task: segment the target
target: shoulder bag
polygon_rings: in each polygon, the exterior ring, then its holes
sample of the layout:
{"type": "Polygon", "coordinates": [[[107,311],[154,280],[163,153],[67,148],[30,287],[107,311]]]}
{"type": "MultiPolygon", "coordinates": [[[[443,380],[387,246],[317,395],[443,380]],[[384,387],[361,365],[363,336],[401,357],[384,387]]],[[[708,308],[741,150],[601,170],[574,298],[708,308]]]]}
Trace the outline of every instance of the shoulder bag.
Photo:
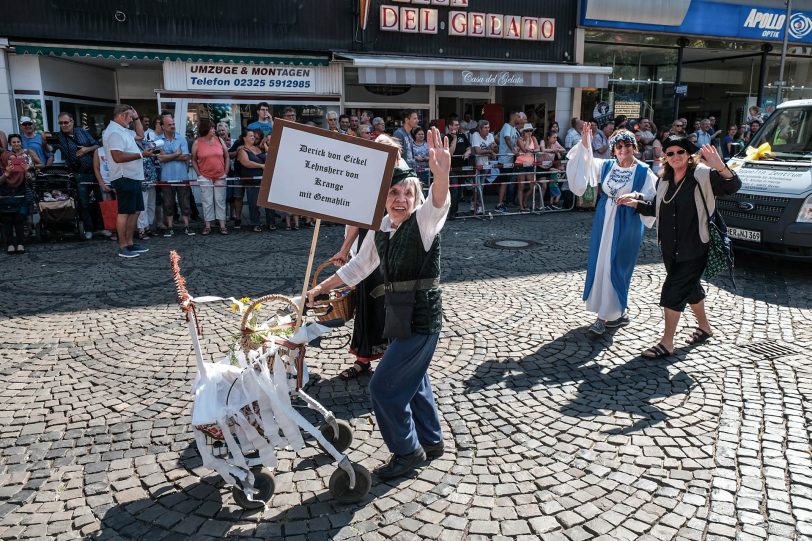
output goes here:
{"type": "Polygon", "coordinates": [[[400,338],[408,338],[412,336],[412,320],[418,287],[422,281],[420,277],[426,268],[430,253],[426,254],[421,269],[415,278],[413,287],[409,290],[396,291],[393,283],[389,280],[388,269],[388,257],[390,241],[389,234],[387,233],[385,253],[380,265],[384,280],[384,286],[385,318],[382,336],[389,339],[400,338]]]}
{"type": "Polygon", "coordinates": [[[708,220],[709,243],[706,267],[703,276],[705,280],[710,280],[726,269],[728,270],[731,278],[735,283],[733,276],[734,258],[731,240],[727,234],[727,227],[720,213],[716,209],[713,215],[710,215],[701,185],[697,179],[697,183],[708,220]]]}

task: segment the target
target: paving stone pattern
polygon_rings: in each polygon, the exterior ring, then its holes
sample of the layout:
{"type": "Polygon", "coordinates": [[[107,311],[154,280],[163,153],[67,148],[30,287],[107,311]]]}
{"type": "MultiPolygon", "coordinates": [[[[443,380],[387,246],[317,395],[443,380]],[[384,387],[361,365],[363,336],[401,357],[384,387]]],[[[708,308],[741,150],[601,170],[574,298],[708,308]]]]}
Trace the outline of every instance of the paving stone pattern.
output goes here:
{"type": "MultiPolygon", "coordinates": [[[[411,477],[386,483],[375,480],[370,496],[358,505],[338,506],[326,489],[334,466],[310,443],[303,452],[280,451],[275,494],[267,510],[250,514],[237,507],[219,477],[202,467],[190,429],[191,384],[196,371],[187,329],[175,304],[166,253],[177,247],[192,294],[251,296],[300,291],[311,230],[151,239],[149,254],[127,261],[114,257],[114,243],[99,241],[31,246],[27,255],[0,260],[4,278],[0,291],[0,539],[295,539],[493,539],[812,540],[812,379],[807,352],[812,348],[812,266],[739,255],[738,291],[723,277],[708,285],[710,312],[717,331],[715,340],[661,361],[642,360],[637,354],[657,339],[663,323],[657,301],[664,274],[652,233],[647,236],[630,294],[632,325],[596,341],[588,339],[585,329],[592,321],[580,300],[592,214],[565,213],[449,223],[443,241],[445,327],[431,370],[449,452],[411,477]],[[486,240],[529,239],[539,243],[523,251],[485,247],[486,240]]],[[[388,456],[371,412],[365,379],[345,383],[336,376],[350,362],[344,329],[308,354],[312,395],[355,428],[350,458],[372,469],[388,456]]],[[[225,308],[202,309],[205,355],[216,359],[237,333],[237,320],[225,308]]],[[[318,255],[325,260],[338,248],[343,227],[323,228],[318,255]]],[[[679,337],[687,337],[693,318],[686,316],[679,337]]]]}

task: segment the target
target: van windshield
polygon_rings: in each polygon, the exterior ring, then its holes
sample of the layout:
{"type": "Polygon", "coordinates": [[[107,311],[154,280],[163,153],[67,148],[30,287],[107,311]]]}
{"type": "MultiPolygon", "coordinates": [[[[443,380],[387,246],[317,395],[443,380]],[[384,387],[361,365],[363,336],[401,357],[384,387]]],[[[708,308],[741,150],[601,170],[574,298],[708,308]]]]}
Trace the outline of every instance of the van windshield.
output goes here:
{"type": "MultiPolygon", "coordinates": [[[[777,110],[766,122],[749,143],[751,147],[757,148],[765,142],[769,144],[776,158],[783,159],[808,158],[812,153],[812,109],[806,108],[787,108],[777,110]]],[[[741,157],[746,156],[743,150],[737,155],[741,157]]]]}

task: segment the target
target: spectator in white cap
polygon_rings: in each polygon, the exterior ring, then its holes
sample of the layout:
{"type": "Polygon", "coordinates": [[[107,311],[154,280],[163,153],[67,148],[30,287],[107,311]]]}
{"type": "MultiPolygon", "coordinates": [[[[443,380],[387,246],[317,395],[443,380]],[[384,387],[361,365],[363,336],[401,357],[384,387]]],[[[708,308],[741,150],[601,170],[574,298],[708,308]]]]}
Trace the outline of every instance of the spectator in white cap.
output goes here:
{"type": "MultiPolygon", "coordinates": [[[[42,132],[36,132],[36,126],[32,118],[23,115],[20,120],[21,133],[23,148],[32,150],[37,156],[42,164],[50,165],[53,161],[53,155],[42,132]]],[[[7,145],[6,139],[4,134],[1,142],[4,150],[7,145]]]]}

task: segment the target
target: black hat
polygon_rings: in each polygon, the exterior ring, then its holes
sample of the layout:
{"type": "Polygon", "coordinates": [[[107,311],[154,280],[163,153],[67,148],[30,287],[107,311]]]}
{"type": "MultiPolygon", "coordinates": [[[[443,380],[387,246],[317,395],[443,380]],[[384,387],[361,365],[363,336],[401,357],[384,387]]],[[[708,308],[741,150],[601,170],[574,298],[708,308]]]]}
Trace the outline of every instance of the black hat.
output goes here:
{"type": "Polygon", "coordinates": [[[413,177],[417,178],[415,171],[411,168],[407,166],[405,167],[401,167],[397,164],[396,164],[392,178],[391,185],[393,186],[403,181],[408,178],[413,177]]]}
{"type": "Polygon", "coordinates": [[[686,137],[683,136],[671,135],[664,140],[662,144],[663,151],[670,147],[675,146],[685,149],[690,155],[697,153],[700,149],[686,137]]]}

